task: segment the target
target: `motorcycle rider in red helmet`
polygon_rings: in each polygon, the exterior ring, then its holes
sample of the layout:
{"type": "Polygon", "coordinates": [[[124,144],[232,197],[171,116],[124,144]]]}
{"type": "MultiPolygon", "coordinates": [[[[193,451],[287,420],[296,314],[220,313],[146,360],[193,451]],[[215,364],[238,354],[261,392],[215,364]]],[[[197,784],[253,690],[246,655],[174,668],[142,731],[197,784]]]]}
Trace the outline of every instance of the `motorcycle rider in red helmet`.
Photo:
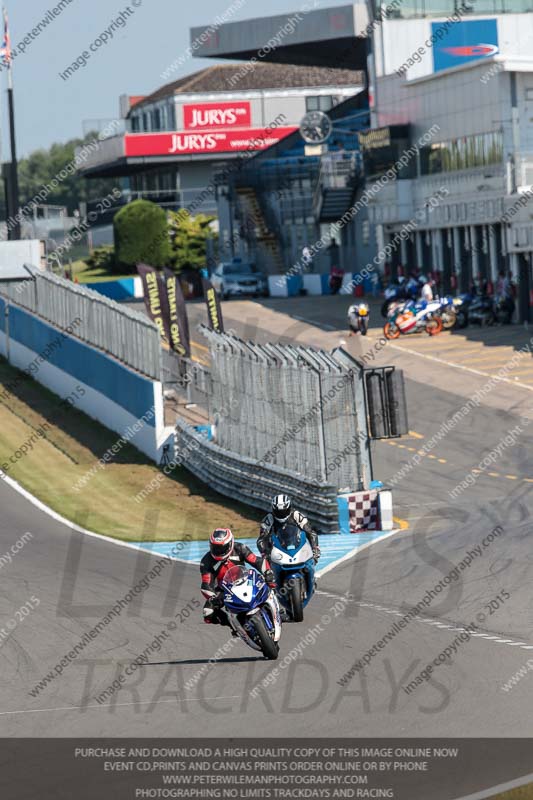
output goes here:
{"type": "Polygon", "coordinates": [[[255,555],[246,545],[235,541],[232,531],[228,528],[216,528],[209,538],[209,550],[202,559],[200,564],[201,580],[201,591],[206,600],[203,611],[204,622],[210,624],[219,624],[228,626],[229,622],[223,606],[223,592],[221,585],[225,575],[232,566],[248,564],[255,568],[262,573],[268,585],[274,588],[275,584],[274,574],[266,557],[255,555]]]}

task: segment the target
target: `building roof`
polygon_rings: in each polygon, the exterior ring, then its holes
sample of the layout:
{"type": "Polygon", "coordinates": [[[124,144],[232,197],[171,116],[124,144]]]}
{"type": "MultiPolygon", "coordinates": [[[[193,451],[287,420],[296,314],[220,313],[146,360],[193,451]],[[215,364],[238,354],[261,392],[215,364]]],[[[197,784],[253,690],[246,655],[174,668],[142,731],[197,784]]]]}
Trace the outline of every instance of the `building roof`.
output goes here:
{"type": "Polygon", "coordinates": [[[322,87],[333,86],[364,86],[364,76],[361,71],[353,70],[289,65],[263,62],[222,64],[211,66],[185,77],[165,85],[136,103],[136,108],[176,94],[218,92],[239,92],[255,90],[322,87]],[[239,75],[238,81],[232,84],[231,77],[239,75]]]}

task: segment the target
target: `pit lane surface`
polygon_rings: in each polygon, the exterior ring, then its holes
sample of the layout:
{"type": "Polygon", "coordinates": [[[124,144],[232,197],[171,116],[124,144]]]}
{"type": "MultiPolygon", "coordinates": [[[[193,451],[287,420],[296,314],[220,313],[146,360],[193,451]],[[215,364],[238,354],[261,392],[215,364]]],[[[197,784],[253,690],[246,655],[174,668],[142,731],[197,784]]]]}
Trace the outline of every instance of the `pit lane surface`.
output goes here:
{"type": "MultiPolygon", "coordinates": [[[[453,503],[448,493],[519,418],[511,410],[482,406],[451,431],[436,454],[447,461],[425,459],[395,490],[395,512],[409,519],[410,529],[374,546],[325,575],[301,625],[284,625],[279,662],[265,662],[222,629],[202,625],[199,609],[189,610],[199,596],[197,569],[179,562],[165,568],[138,597],[92,639],[74,661],[34,696],[29,692],[155,564],[158,558],[75,532],[47,516],[5,483],[0,481],[0,556],[29,531],[34,535],[9,563],[0,562],[1,669],[0,714],[4,736],[204,736],[208,735],[323,736],[532,736],[529,674],[507,692],[501,686],[533,656],[531,597],[531,485],[517,478],[532,475],[532,434],[526,430],[514,446],[503,451],[500,470],[518,477],[507,482],[483,475],[453,503]],[[483,551],[431,603],[421,619],[413,620],[394,635],[343,687],[338,682],[399,620],[479,545],[483,551]],[[407,694],[402,688],[459,636],[465,626],[478,620],[477,635],[459,645],[453,658],[437,667],[429,679],[407,694]],[[160,634],[162,644],[110,699],[96,699],[160,634]],[[7,624],[34,595],[39,606],[9,630],[7,624]],[[492,614],[490,602],[504,591],[510,595],[492,614]],[[498,525],[503,529],[487,546],[481,545],[498,525]],[[221,657],[212,665],[207,664],[227,642],[221,657]],[[341,599],[348,592],[355,598],[347,603],[341,599]]],[[[404,445],[418,445],[465,401],[462,394],[408,382],[409,419],[416,435],[404,445]]],[[[375,473],[385,479],[399,470],[410,453],[382,442],[375,449],[375,473]]]]}

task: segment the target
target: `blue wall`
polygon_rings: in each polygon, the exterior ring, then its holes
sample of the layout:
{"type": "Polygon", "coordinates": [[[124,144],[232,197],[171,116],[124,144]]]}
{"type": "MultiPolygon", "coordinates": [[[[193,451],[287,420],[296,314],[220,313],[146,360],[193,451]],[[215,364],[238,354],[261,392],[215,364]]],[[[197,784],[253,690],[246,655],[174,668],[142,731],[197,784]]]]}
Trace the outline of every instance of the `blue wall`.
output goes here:
{"type": "Polygon", "coordinates": [[[126,278],[117,280],[98,282],[85,284],[86,288],[94,290],[107,297],[116,301],[119,301],[135,297],[134,278],[126,278]]]}
{"type": "Polygon", "coordinates": [[[4,332],[5,332],[6,328],[5,313],[5,302],[1,297],[0,299],[0,330],[4,332]]]}
{"type": "MultiPolygon", "coordinates": [[[[42,354],[46,361],[108,398],[137,418],[141,418],[154,405],[154,395],[153,382],[149,379],[137,374],[104,353],[93,348],[89,345],[67,335],[36,317],[15,306],[10,306],[10,338],[38,354],[42,354]],[[48,352],[47,347],[55,342],[54,348],[48,352]]],[[[155,428],[155,417],[146,423],[155,428]]]]}

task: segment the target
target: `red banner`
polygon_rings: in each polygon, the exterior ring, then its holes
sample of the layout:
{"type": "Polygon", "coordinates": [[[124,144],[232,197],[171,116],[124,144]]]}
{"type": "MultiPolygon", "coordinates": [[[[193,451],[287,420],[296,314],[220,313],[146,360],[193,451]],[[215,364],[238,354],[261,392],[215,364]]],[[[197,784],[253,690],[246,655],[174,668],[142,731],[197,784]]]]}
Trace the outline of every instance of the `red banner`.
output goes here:
{"type": "Polygon", "coordinates": [[[126,134],[124,138],[125,156],[130,157],[157,155],[173,155],[203,153],[237,152],[261,150],[274,144],[298,129],[295,127],[280,127],[272,130],[258,129],[246,129],[230,131],[216,131],[204,133],[181,132],[165,133],[126,134]]]}
{"type": "Polygon", "coordinates": [[[236,102],[207,103],[203,104],[183,104],[183,111],[184,126],[185,130],[206,130],[237,127],[249,127],[251,123],[251,117],[250,102],[236,102]]]}

